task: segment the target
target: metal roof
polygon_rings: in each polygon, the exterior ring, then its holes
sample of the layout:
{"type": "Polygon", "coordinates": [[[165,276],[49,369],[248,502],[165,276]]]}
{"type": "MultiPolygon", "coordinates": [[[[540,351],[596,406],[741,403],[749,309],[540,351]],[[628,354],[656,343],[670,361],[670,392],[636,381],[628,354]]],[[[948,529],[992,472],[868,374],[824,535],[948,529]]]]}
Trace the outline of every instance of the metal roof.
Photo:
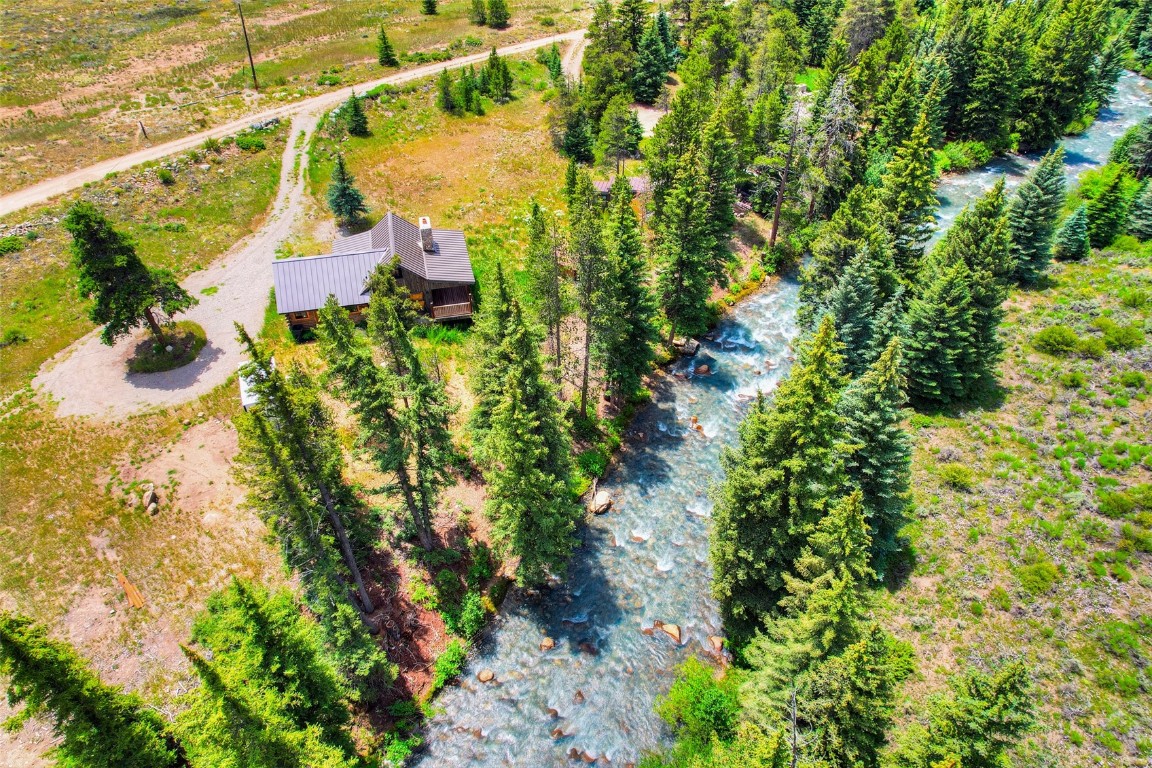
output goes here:
{"type": "Polygon", "coordinates": [[[463,231],[433,229],[433,251],[427,252],[422,249],[419,227],[390,212],[369,231],[336,239],[330,255],[274,260],[273,267],[277,312],[283,314],[317,309],[324,305],[329,295],[335,295],[342,307],[366,303],[369,298],[364,284],[377,265],[398,255],[403,268],[429,281],[471,284],[476,283],[463,231]]]}
{"type": "Polygon", "coordinates": [[[329,295],[334,295],[341,306],[353,306],[367,303],[368,299],[365,284],[370,274],[381,261],[390,257],[384,251],[370,251],[362,253],[341,254],[273,260],[273,273],[277,311],[281,314],[319,309],[325,304],[329,295]]]}

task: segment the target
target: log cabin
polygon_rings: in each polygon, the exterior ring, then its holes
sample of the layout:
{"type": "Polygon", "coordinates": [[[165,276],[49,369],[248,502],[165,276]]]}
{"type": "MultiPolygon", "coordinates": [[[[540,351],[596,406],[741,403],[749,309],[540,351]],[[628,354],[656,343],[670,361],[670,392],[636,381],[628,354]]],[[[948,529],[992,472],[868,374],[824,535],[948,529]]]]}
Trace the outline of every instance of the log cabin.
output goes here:
{"type": "Polygon", "coordinates": [[[408,288],[411,296],[433,321],[470,319],[474,310],[473,289],[476,282],[463,231],[432,228],[429,217],[421,217],[417,226],[390,212],[369,231],[336,239],[331,253],[326,255],[274,260],[273,271],[277,312],[285,317],[294,331],[315,327],[318,321],[318,311],[331,294],[359,322],[371,296],[365,284],[378,264],[390,262],[398,257],[398,281],[408,288]]]}

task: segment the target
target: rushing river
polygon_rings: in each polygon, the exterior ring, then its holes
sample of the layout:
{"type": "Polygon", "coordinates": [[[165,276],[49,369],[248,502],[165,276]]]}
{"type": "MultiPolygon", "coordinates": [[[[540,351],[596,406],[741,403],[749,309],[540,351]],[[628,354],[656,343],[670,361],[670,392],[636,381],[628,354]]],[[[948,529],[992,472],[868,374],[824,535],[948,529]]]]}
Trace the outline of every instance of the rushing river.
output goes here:
{"type": "MultiPolygon", "coordinates": [[[[652,708],[657,697],[667,691],[678,664],[689,655],[716,656],[709,638],[723,634],[720,619],[709,593],[708,532],[711,503],[706,492],[720,477],[719,458],[722,448],[735,442],[738,423],[758,391],[770,391],[788,369],[789,344],[796,335],[797,282],[783,278],[741,303],[691,360],[682,360],[657,382],[653,403],[637,416],[616,463],[601,486],[615,500],[611,510],[587,524],[565,585],[541,594],[513,591],[470,659],[458,685],[446,689],[434,703],[441,712],[429,723],[421,767],[508,766],[539,768],[608,761],[616,765],[635,762],[644,751],[666,744],[668,736],[652,708]],[[662,622],[680,627],[680,644],[657,625],[662,622]],[[494,680],[480,684],[479,672],[492,671],[494,680]],[[708,374],[694,374],[701,364],[710,367],[708,374]],[[545,650],[546,637],[555,645],[545,650]]],[[[1114,103],[1084,135],[1066,140],[1070,175],[1104,162],[1112,143],[1129,127],[1152,112],[1146,80],[1125,74],[1114,103]]],[[[1017,182],[1037,158],[1015,156],[966,175],[949,176],[940,184],[942,226],[950,225],[961,208],[1005,174],[1017,182]]]]}

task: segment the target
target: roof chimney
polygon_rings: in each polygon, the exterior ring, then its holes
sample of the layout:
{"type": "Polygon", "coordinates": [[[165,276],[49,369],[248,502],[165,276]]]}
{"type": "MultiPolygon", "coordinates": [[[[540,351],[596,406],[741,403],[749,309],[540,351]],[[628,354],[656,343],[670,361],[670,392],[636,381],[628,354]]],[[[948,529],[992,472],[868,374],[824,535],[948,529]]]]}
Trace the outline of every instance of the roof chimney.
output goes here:
{"type": "Polygon", "coordinates": [[[434,246],[433,233],[431,225],[430,218],[426,216],[422,216],[419,220],[419,225],[422,247],[425,252],[430,252],[434,251],[434,246]]]}

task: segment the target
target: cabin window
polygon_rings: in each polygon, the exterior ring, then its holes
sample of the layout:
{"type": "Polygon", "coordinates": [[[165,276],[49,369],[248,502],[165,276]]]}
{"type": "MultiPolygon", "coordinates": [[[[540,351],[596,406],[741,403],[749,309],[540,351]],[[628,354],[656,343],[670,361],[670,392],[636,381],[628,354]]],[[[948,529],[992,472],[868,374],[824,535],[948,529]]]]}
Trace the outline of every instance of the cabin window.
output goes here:
{"type": "Polygon", "coordinates": [[[306,311],[302,312],[294,312],[290,313],[290,319],[295,320],[307,320],[309,316],[309,312],[306,311]]]}

